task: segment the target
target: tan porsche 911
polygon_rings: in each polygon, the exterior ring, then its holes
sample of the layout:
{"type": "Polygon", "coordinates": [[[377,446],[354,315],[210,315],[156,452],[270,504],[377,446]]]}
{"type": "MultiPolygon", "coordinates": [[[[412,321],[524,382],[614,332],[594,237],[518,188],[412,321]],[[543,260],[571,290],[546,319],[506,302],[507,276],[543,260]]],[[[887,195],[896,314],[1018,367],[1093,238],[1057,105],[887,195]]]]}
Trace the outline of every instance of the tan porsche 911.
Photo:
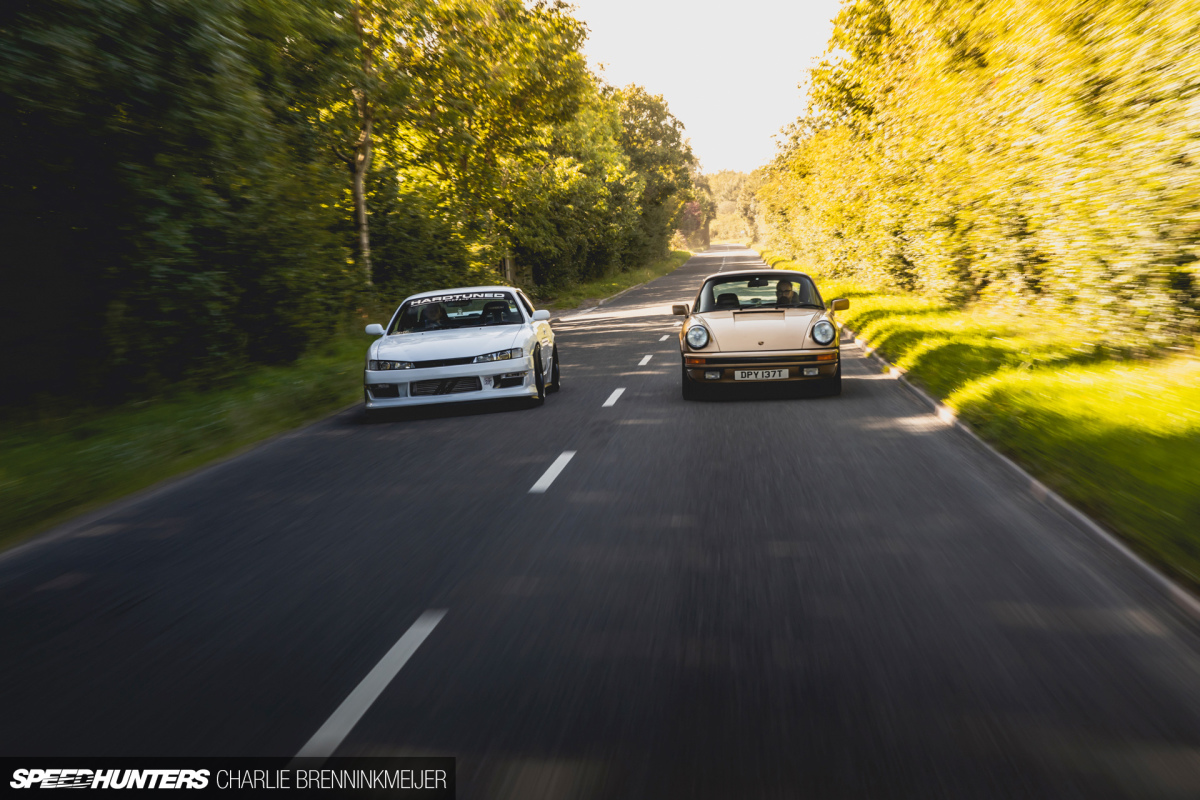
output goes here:
{"type": "Polygon", "coordinates": [[[848,299],[832,300],[826,308],[812,279],[801,272],[768,269],[721,272],[707,277],[692,308],[685,304],[672,306],[674,314],[686,317],[680,331],[683,397],[689,400],[701,398],[707,386],[758,383],[816,383],[822,394],[837,395],[841,392],[840,329],[833,312],[849,308],[848,299]]]}

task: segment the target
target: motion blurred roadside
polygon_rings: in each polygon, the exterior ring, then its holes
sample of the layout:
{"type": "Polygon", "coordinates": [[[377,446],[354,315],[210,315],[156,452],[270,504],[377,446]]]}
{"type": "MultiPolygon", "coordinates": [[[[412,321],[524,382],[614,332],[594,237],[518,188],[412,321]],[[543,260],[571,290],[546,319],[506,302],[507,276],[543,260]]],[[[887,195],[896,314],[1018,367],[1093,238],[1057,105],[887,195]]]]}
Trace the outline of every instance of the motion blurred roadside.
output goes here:
{"type": "MultiPolygon", "coordinates": [[[[0,548],[54,530],[0,559],[0,754],[297,754],[426,613],[445,614],[338,744],[346,753],[457,755],[466,796],[1200,797],[1200,628],[1159,585],[890,379],[847,337],[843,396],[786,400],[755,394],[682,404],[672,303],[690,302],[704,274],[767,262],[812,275],[824,297],[852,300],[841,321],[997,447],[1191,592],[1200,588],[1200,36],[1195,0],[846,1],[823,60],[808,73],[809,109],[783,132],[775,159],[750,173],[702,170],[683,125],[653,88],[608,86],[581,55],[588,27],[566,5],[499,0],[208,0],[159,2],[20,0],[0,7],[0,375],[0,548]],[[536,413],[489,407],[403,416],[368,425],[343,408],[360,400],[364,328],[420,289],[510,284],[561,310],[631,289],[585,315],[559,314],[565,389],[536,413]],[[105,504],[274,436],[274,441],[159,492],[105,504]]],[[[719,42],[667,47],[682,73],[756,67],[723,63],[719,42]]]]}
{"type": "Polygon", "coordinates": [[[360,395],[361,329],[413,292],[442,286],[519,283],[542,302],[600,285],[631,285],[681,262],[669,244],[697,164],[665,100],[638,86],[610,87],[589,70],[580,50],[587,29],[562,6],[527,7],[518,0],[426,0],[416,3],[346,0],[207,0],[145,4],[49,1],[5,3],[0,13],[0,232],[6,253],[0,280],[0,370],[4,375],[0,432],[0,547],[95,503],[104,502],[339,408],[360,395]]]}

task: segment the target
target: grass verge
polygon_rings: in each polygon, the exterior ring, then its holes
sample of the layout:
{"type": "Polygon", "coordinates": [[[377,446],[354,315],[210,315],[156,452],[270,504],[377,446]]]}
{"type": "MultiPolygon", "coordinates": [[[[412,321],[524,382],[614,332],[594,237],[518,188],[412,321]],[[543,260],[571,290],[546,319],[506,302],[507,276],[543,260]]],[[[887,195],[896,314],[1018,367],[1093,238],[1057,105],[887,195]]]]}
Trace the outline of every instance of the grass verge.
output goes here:
{"type": "Polygon", "coordinates": [[[64,519],[219,458],[255,442],[322,416],[361,397],[360,361],[370,340],[364,336],[341,335],[288,366],[258,368],[224,387],[205,391],[184,391],[172,397],[137,402],[106,410],[75,410],[65,416],[49,412],[36,419],[0,423],[0,548],[10,546],[64,519]]]}
{"type": "MultiPolygon", "coordinates": [[[[902,292],[890,291],[848,279],[818,279],[825,298],[848,297],[852,306],[840,319],[893,363],[907,371],[907,376],[954,409],[976,432],[1087,513],[1124,537],[1135,549],[1195,589],[1200,587],[1200,360],[1193,355],[1118,361],[1073,337],[1066,321],[1044,318],[1033,305],[1018,309],[978,306],[961,309],[902,292]]],[[[790,263],[774,257],[770,262],[785,269],[790,263]]]]}
{"type": "Polygon", "coordinates": [[[665,257],[640,268],[631,269],[611,276],[580,284],[545,291],[537,296],[540,306],[552,311],[575,308],[590,301],[592,305],[599,300],[672,272],[691,258],[692,253],[685,250],[674,250],[665,257]]]}

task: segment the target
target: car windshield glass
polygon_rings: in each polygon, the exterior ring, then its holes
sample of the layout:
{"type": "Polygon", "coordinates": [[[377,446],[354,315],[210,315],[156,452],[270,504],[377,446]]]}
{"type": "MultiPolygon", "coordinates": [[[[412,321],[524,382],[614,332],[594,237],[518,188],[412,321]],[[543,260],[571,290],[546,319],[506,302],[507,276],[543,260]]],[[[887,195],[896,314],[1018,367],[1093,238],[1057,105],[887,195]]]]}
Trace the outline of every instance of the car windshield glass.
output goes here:
{"type": "Polygon", "coordinates": [[[823,307],[820,297],[811,279],[802,274],[792,273],[784,276],[776,275],[725,277],[716,277],[707,282],[701,291],[697,312],[763,308],[823,307]]]}
{"type": "Polygon", "coordinates": [[[524,320],[513,296],[507,292],[459,292],[418,298],[405,302],[388,333],[403,333],[486,326],[523,324],[524,320]]]}

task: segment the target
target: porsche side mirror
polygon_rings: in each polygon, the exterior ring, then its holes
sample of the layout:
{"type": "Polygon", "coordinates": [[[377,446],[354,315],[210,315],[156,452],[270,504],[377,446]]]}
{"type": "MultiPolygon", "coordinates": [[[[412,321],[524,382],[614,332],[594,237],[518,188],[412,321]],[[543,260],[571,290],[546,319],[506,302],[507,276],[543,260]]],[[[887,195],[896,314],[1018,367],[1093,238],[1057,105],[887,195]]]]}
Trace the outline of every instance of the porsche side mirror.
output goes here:
{"type": "Polygon", "coordinates": [[[533,321],[544,321],[550,319],[550,312],[544,309],[534,311],[531,317],[533,321]]]}
{"type": "Polygon", "coordinates": [[[676,304],[672,306],[672,311],[673,315],[678,315],[687,316],[689,313],[689,308],[688,304],[676,304]]]}
{"type": "Polygon", "coordinates": [[[385,333],[384,328],[379,324],[375,323],[366,326],[365,331],[368,335],[383,336],[385,333]]]}
{"type": "Polygon", "coordinates": [[[849,307],[849,299],[836,299],[831,301],[830,308],[833,311],[838,311],[847,310],[849,307]]]}

